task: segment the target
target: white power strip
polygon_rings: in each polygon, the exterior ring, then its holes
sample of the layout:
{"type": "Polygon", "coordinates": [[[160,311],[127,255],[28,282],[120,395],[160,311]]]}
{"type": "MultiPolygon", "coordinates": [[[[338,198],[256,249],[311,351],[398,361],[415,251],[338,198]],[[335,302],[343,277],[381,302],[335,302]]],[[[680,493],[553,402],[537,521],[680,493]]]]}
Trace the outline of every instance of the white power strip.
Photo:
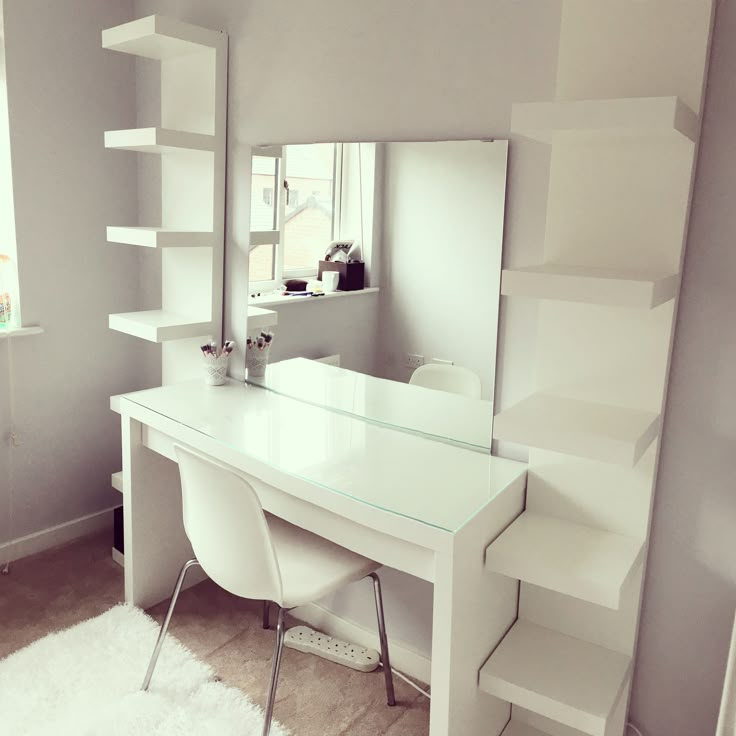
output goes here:
{"type": "Polygon", "coordinates": [[[364,672],[371,672],[379,666],[380,658],[377,651],[334,638],[305,626],[296,626],[288,630],[285,635],[284,645],[290,648],[307,653],[311,653],[336,663],[364,672]]]}

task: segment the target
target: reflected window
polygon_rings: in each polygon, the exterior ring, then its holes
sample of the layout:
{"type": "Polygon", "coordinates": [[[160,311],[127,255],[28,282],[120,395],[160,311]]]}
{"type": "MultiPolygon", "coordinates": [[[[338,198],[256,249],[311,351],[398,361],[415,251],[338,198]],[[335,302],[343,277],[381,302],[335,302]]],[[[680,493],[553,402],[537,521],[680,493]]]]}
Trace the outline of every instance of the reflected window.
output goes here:
{"type": "Polygon", "coordinates": [[[318,263],[335,234],[335,197],[340,185],[338,144],[317,144],[293,145],[264,149],[253,156],[251,191],[251,232],[249,258],[249,282],[259,282],[259,288],[267,288],[270,281],[275,288],[287,278],[316,276],[318,269],[318,263]]]}

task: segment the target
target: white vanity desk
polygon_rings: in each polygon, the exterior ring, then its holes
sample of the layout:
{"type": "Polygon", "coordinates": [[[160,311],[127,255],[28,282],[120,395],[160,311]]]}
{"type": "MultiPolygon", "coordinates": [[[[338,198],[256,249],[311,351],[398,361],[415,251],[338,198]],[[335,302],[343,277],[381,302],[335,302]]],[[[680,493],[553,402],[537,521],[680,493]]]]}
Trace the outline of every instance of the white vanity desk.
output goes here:
{"type": "Polygon", "coordinates": [[[247,378],[248,383],[265,387],[274,392],[316,405],[376,422],[412,431],[433,438],[490,452],[492,405],[490,401],[472,399],[459,395],[385,379],[304,358],[294,358],[271,364],[263,378],[247,378]]]}
{"type": "Polygon", "coordinates": [[[126,600],[146,608],[168,597],[181,564],[192,554],[183,530],[179,480],[172,447],[179,442],[232,467],[251,482],[267,511],[387,565],[434,583],[431,683],[432,692],[430,736],[497,736],[510,718],[510,705],[478,691],[478,671],[516,617],[517,582],[484,571],[484,548],[522,511],[526,470],[525,465],[401,431],[292,399],[262,388],[234,382],[215,388],[195,381],[113,397],[112,405],[122,418],[126,600]]]}

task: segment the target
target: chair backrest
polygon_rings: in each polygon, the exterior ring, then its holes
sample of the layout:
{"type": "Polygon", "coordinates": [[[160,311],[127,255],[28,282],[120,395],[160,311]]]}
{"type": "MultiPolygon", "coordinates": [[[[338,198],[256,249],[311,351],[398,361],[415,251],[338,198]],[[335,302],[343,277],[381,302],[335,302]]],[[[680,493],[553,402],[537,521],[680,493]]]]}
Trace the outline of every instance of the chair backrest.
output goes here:
{"type": "Polygon", "coordinates": [[[267,520],[253,487],[243,478],[203,456],[177,445],[175,451],[180,470],[184,527],[195,554],[204,571],[220,586],[241,597],[278,602],[282,601],[282,579],[267,520]]]}
{"type": "Polygon", "coordinates": [[[481,399],[481,382],[479,377],[467,368],[452,365],[434,364],[427,364],[416,369],[409,380],[410,384],[419,385],[424,387],[459,394],[470,398],[481,399]]]}

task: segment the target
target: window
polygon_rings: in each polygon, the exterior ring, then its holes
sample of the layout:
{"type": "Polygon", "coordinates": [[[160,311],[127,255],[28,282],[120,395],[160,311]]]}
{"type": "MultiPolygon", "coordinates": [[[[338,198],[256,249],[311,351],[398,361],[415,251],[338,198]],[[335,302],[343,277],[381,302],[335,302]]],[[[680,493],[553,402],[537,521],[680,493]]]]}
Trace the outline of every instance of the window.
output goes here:
{"type": "Polygon", "coordinates": [[[324,144],[292,145],[261,149],[253,156],[249,264],[249,282],[257,284],[259,290],[278,287],[286,278],[315,276],[318,270],[318,263],[334,236],[335,224],[335,193],[339,186],[339,144],[324,144]]]}

